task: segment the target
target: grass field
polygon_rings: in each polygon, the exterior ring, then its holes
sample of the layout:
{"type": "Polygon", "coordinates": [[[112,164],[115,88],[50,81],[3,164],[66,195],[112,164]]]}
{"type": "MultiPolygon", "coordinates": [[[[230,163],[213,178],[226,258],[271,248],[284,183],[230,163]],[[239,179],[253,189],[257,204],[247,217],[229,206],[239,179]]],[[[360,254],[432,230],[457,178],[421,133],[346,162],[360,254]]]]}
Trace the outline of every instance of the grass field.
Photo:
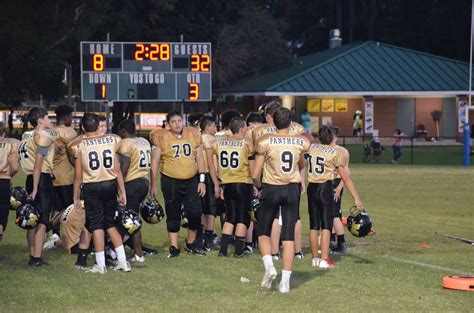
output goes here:
{"type": "MultiPolygon", "coordinates": [[[[442,278],[446,275],[474,275],[474,247],[436,234],[447,233],[474,239],[473,205],[474,168],[452,167],[373,165],[352,165],[352,175],[366,208],[372,217],[377,235],[361,239],[346,235],[349,242],[349,253],[335,260],[337,268],[328,271],[316,270],[310,266],[310,256],[295,263],[291,284],[292,292],[282,296],[275,288],[268,294],[261,293],[258,288],[263,272],[260,257],[256,254],[244,259],[218,258],[216,250],[201,258],[183,254],[177,259],[166,259],[167,243],[164,221],[157,225],[144,225],[144,242],[160,250],[157,256],[148,257],[145,264],[134,266],[131,273],[110,272],[106,275],[87,274],[74,268],[75,256],[70,256],[58,250],[45,252],[44,258],[52,265],[35,270],[26,265],[28,256],[24,231],[15,225],[12,213],[9,226],[0,245],[0,281],[0,312],[71,311],[285,311],[289,312],[308,311],[380,312],[385,311],[452,311],[473,312],[474,293],[442,289],[442,278]],[[240,282],[241,275],[251,281],[245,285],[240,282]],[[429,244],[429,249],[420,248],[420,244],[429,244]]],[[[301,206],[305,234],[304,239],[307,254],[307,202],[304,196],[301,206]]],[[[346,193],[342,204],[346,212],[350,205],[350,198],[346,193]]]]}

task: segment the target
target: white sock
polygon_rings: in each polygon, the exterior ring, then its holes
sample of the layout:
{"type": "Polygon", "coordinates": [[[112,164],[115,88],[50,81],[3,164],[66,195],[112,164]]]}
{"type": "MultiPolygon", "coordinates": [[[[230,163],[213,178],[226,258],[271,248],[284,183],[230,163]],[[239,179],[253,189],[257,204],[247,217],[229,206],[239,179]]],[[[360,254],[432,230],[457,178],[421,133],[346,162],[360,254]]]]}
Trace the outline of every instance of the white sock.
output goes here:
{"type": "Polygon", "coordinates": [[[99,267],[105,267],[105,255],[104,251],[100,252],[97,252],[95,253],[96,263],[99,267]]]}
{"type": "Polygon", "coordinates": [[[274,267],[273,262],[273,260],[271,255],[266,255],[262,257],[262,258],[264,265],[265,271],[269,271],[270,269],[274,267]]]}
{"type": "Polygon", "coordinates": [[[123,263],[126,262],[126,256],[125,251],[123,245],[119,245],[121,246],[115,248],[115,252],[117,253],[117,259],[119,263],[123,263]]]}
{"type": "Polygon", "coordinates": [[[289,284],[290,279],[292,271],[282,270],[282,275],[280,284],[283,285],[289,284]]]}

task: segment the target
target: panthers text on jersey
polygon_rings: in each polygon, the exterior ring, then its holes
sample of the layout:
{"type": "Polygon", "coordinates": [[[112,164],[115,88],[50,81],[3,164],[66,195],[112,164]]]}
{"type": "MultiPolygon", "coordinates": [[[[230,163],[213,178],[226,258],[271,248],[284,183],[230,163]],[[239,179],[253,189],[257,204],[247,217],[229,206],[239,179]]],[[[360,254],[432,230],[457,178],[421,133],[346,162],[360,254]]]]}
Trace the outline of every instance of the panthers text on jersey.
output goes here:
{"type": "Polygon", "coordinates": [[[263,177],[262,182],[267,184],[276,185],[284,185],[292,183],[301,183],[301,177],[298,163],[302,154],[308,150],[310,143],[306,137],[298,135],[265,134],[256,141],[255,148],[255,153],[258,155],[262,155],[265,157],[265,161],[263,169],[263,177]]]}
{"type": "Polygon", "coordinates": [[[343,157],[338,150],[334,147],[328,145],[316,144],[312,144],[310,148],[306,157],[308,164],[307,163],[308,181],[311,183],[322,183],[333,180],[337,171],[338,167],[344,167],[344,161],[343,157]]]}
{"type": "Polygon", "coordinates": [[[75,157],[81,159],[83,170],[82,183],[95,183],[112,180],[116,178],[117,174],[115,170],[115,159],[121,140],[119,136],[111,134],[104,134],[106,135],[83,136],[78,144],[73,140],[71,147],[74,151],[75,157]]]}
{"type": "Polygon", "coordinates": [[[121,140],[120,145],[118,152],[123,157],[129,158],[130,164],[126,175],[124,178],[125,182],[140,178],[144,178],[148,179],[149,171],[150,173],[151,157],[151,147],[149,143],[146,139],[139,137],[135,137],[133,138],[125,138],[121,140]]]}
{"type": "Polygon", "coordinates": [[[177,179],[188,179],[194,177],[197,173],[198,169],[196,155],[198,148],[202,147],[202,143],[201,134],[198,129],[191,127],[184,127],[180,135],[176,135],[171,130],[165,129],[156,129],[150,133],[150,141],[154,147],[161,149],[161,159],[160,172],[169,177],[177,179]]]}
{"type": "Polygon", "coordinates": [[[20,143],[20,141],[16,139],[2,137],[4,138],[0,138],[0,179],[11,179],[9,167],[9,161],[14,160],[12,159],[18,160],[19,157],[18,150],[20,143]]]}
{"type": "Polygon", "coordinates": [[[53,162],[53,174],[55,178],[53,182],[53,186],[64,186],[73,184],[74,170],[68,159],[67,151],[66,149],[67,145],[77,137],[76,131],[71,127],[67,127],[63,125],[50,129],[45,130],[54,138],[55,142],[55,152],[53,162]]]}
{"type": "Polygon", "coordinates": [[[34,166],[38,149],[43,149],[48,151],[44,158],[41,170],[42,173],[46,173],[53,174],[53,163],[55,147],[54,146],[54,139],[47,131],[43,130],[34,130],[31,132],[23,135],[22,140],[19,147],[20,161],[20,165],[23,170],[27,175],[33,175],[34,166]]]}
{"type": "Polygon", "coordinates": [[[233,135],[229,137],[220,139],[213,143],[212,148],[213,153],[217,156],[217,165],[219,180],[220,178],[222,184],[235,183],[241,183],[252,184],[251,174],[249,164],[249,158],[253,153],[253,146],[250,141],[240,136],[233,135]]]}
{"type": "MultiPolygon", "coordinates": [[[[260,137],[266,134],[271,134],[276,133],[277,130],[276,127],[268,123],[263,124],[259,125],[258,126],[249,130],[247,136],[253,140],[251,141],[255,144],[260,137]]],[[[304,131],[304,127],[300,124],[292,121],[289,127],[289,135],[301,135],[304,131]]]]}

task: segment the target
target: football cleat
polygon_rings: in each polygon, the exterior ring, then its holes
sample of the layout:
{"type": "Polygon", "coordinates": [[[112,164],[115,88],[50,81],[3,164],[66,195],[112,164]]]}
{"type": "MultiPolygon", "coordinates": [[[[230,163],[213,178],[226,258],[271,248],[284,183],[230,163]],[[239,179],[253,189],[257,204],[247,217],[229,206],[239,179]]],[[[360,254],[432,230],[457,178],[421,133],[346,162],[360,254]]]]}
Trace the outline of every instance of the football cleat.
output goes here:
{"type": "Polygon", "coordinates": [[[16,212],[16,216],[15,223],[20,227],[27,230],[35,228],[38,224],[41,216],[41,210],[38,206],[28,203],[26,203],[17,208],[16,212]]]}
{"type": "Polygon", "coordinates": [[[273,281],[276,278],[277,274],[275,267],[272,267],[269,271],[265,271],[264,277],[263,278],[261,282],[260,288],[265,291],[269,291],[271,289],[273,281]]]}
{"type": "Polygon", "coordinates": [[[164,217],[164,211],[162,207],[156,199],[157,198],[150,197],[140,204],[140,214],[142,219],[146,222],[150,224],[156,224],[160,222],[164,217]]]}
{"type": "Polygon", "coordinates": [[[312,265],[314,267],[319,267],[319,264],[321,260],[319,257],[316,257],[312,258],[311,266],[312,265]]]}
{"type": "Polygon", "coordinates": [[[90,273],[94,273],[105,274],[107,273],[107,267],[105,266],[100,266],[96,264],[92,267],[92,268],[86,271],[86,272],[90,273]]]}
{"type": "Polygon", "coordinates": [[[350,214],[347,218],[347,228],[354,236],[359,237],[364,237],[369,234],[372,228],[372,222],[369,215],[366,211],[359,211],[355,206],[350,209],[350,214]]]}
{"type": "Polygon", "coordinates": [[[170,246],[169,251],[168,259],[169,258],[174,258],[179,256],[180,254],[180,249],[174,246],[170,246]]]}
{"type": "Polygon", "coordinates": [[[347,252],[347,247],[345,243],[343,242],[341,242],[337,244],[335,248],[331,249],[331,253],[334,254],[343,254],[347,252]]]}
{"type": "Polygon", "coordinates": [[[290,291],[290,287],[289,283],[285,284],[280,283],[279,286],[279,292],[282,293],[289,293],[290,291]]]}
{"type": "Polygon", "coordinates": [[[141,257],[137,255],[135,255],[127,261],[130,261],[128,262],[135,263],[144,263],[145,261],[145,257],[143,256],[141,257]]]}
{"type": "Polygon", "coordinates": [[[120,271],[127,272],[131,272],[131,266],[129,262],[125,261],[126,262],[118,262],[118,264],[114,267],[114,271],[120,271]]]}
{"type": "Polygon", "coordinates": [[[139,231],[142,225],[142,222],[139,216],[136,212],[121,205],[118,205],[116,212],[115,219],[115,224],[117,228],[122,235],[130,235],[128,236],[134,235],[138,231],[139,231]]]}
{"type": "Polygon", "coordinates": [[[35,267],[42,267],[46,265],[48,265],[50,264],[46,262],[41,258],[40,258],[37,260],[31,259],[29,263],[30,266],[35,267]]]}
{"type": "Polygon", "coordinates": [[[329,258],[325,259],[322,259],[319,261],[318,268],[325,269],[331,268],[335,268],[336,267],[332,260],[329,258]]]}
{"type": "Polygon", "coordinates": [[[245,254],[251,254],[253,253],[253,249],[251,245],[246,245],[244,251],[245,254]]]}
{"type": "Polygon", "coordinates": [[[75,264],[76,268],[81,269],[86,269],[87,267],[87,255],[83,255],[80,253],[79,252],[76,263],[75,264]]]}
{"type": "Polygon", "coordinates": [[[304,259],[304,255],[302,251],[300,251],[294,254],[295,259],[302,260],[304,259]]]}
{"type": "Polygon", "coordinates": [[[275,253],[277,254],[272,254],[272,259],[275,261],[279,261],[280,260],[280,256],[279,253],[275,253]]]}
{"type": "Polygon", "coordinates": [[[184,249],[187,253],[191,253],[196,256],[204,256],[207,254],[195,243],[190,244],[186,243],[184,249]]]}
{"type": "Polygon", "coordinates": [[[26,203],[28,196],[28,194],[25,188],[17,186],[18,187],[13,187],[10,193],[10,209],[12,210],[16,210],[22,205],[26,203]]]}
{"type": "Polygon", "coordinates": [[[60,239],[59,235],[55,234],[53,234],[50,239],[43,244],[43,250],[52,250],[57,248],[55,244],[56,242],[60,240],[60,239]]]}

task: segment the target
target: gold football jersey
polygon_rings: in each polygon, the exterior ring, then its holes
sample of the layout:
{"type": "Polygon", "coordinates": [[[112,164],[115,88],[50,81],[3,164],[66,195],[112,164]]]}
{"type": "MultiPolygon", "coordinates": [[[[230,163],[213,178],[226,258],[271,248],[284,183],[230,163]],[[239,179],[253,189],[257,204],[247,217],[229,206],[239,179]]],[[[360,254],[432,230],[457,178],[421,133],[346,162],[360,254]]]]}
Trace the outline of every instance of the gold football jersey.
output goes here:
{"type": "Polygon", "coordinates": [[[339,151],[334,147],[328,145],[316,144],[312,144],[308,152],[307,159],[308,165],[307,163],[308,181],[311,183],[323,183],[327,181],[333,180],[337,171],[338,167],[344,167],[344,162],[343,157],[339,151]]]}
{"type": "Polygon", "coordinates": [[[41,170],[42,173],[48,173],[52,174],[53,170],[54,148],[54,138],[50,136],[48,132],[44,130],[35,130],[28,134],[24,134],[22,138],[19,149],[20,159],[20,165],[24,172],[28,175],[32,175],[33,174],[35,159],[36,161],[36,155],[39,147],[42,147],[48,149],[47,155],[44,158],[41,170]]]}
{"type": "Polygon", "coordinates": [[[177,179],[188,179],[194,177],[198,171],[196,157],[197,148],[202,147],[202,143],[201,134],[198,129],[191,127],[185,127],[180,135],[176,135],[171,131],[167,129],[156,129],[150,133],[150,141],[154,147],[155,146],[161,149],[161,159],[160,172],[165,175],[177,179]]]}
{"type": "MultiPolygon", "coordinates": [[[[340,153],[343,166],[345,167],[348,166],[350,158],[350,155],[347,149],[341,146],[337,145],[335,147],[338,152],[340,153]]],[[[337,170],[335,173],[335,178],[341,178],[337,170]]]]}
{"type": "Polygon", "coordinates": [[[18,160],[19,157],[18,150],[20,144],[19,140],[11,138],[0,138],[0,179],[11,179],[9,167],[9,161],[14,160],[18,160]]]}
{"type": "MultiPolygon", "coordinates": [[[[74,208],[74,204],[72,204],[63,212],[60,223],[60,230],[61,238],[63,242],[63,247],[70,253],[71,248],[75,245],[79,243],[80,239],[80,235],[82,231],[85,227],[86,216],[85,211],[77,212],[74,208]]],[[[81,201],[82,205],[83,207],[83,201],[81,201]]]]}
{"type": "Polygon", "coordinates": [[[298,165],[301,155],[307,151],[310,145],[309,141],[306,137],[299,135],[291,135],[265,134],[256,141],[255,148],[255,153],[258,155],[262,155],[265,157],[265,161],[263,169],[263,183],[274,185],[285,185],[291,183],[301,183],[301,177],[298,165]]]}
{"type": "MultiPolygon", "coordinates": [[[[276,133],[277,130],[276,127],[268,123],[266,123],[258,126],[250,130],[248,135],[252,140],[254,144],[255,144],[260,137],[266,134],[271,134],[276,133]]],[[[301,135],[304,131],[304,127],[300,124],[295,122],[291,122],[289,129],[289,134],[292,135],[301,135]]]]}
{"type": "Polygon", "coordinates": [[[251,174],[249,164],[249,158],[253,153],[253,144],[248,140],[239,136],[232,136],[215,141],[212,147],[213,152],[217,157],[217,163],[218,175],[222,183],[222,184],[235,183],[243,183],[252,184],[251,174]]]}
{"type": "Polygon", "coordinates": [[[208,173],[209,173],[209,166],[207,158],[207,150],[212,148],[213,144],[216,140],[216,138],[212,135],[207,134],[203,134],[202,137],[203,149],[203,155],[205,162],[205,172],[208,173]]]}
{"type": "Polygon", "coordinates": [[[68,159],[67,151],[66,149],[67,145],[77,137],[76,131],[71,127],[67,127],[63,125],[61,125],[54,128],[46,130],[55,140],[55,153],[53,161],[53,174],[55,178],[53,182],[54,186],[62,186],[69,185],[73,184],[74,170],[68,159]]]}
{"type": "Polygon", "coordinates": [[[75,151],[75,158],[81,157],[83,172],[83,183],[95,183],[112,180],[116,178],[117,174],[114,168],[116,154],[119,148],[120,142],[121,140],[119,136],[111,134],[104,134],[106,135],[83,136],[81,140],[77,146],[72,147],[75,151]]]}
{"type": "Polygon", "coordinates": [[[150,173],[151,157],[151,147],[149,143],[146,139],[139,137],[135,137],[133,138],[126,138],[121,140],[119,149],[118,153],[130,159],[130,165],[127,173],[125,179],[124,177],[125,182],[140,178],[144,178],[148,179],[149,171],[150,173]]]}

